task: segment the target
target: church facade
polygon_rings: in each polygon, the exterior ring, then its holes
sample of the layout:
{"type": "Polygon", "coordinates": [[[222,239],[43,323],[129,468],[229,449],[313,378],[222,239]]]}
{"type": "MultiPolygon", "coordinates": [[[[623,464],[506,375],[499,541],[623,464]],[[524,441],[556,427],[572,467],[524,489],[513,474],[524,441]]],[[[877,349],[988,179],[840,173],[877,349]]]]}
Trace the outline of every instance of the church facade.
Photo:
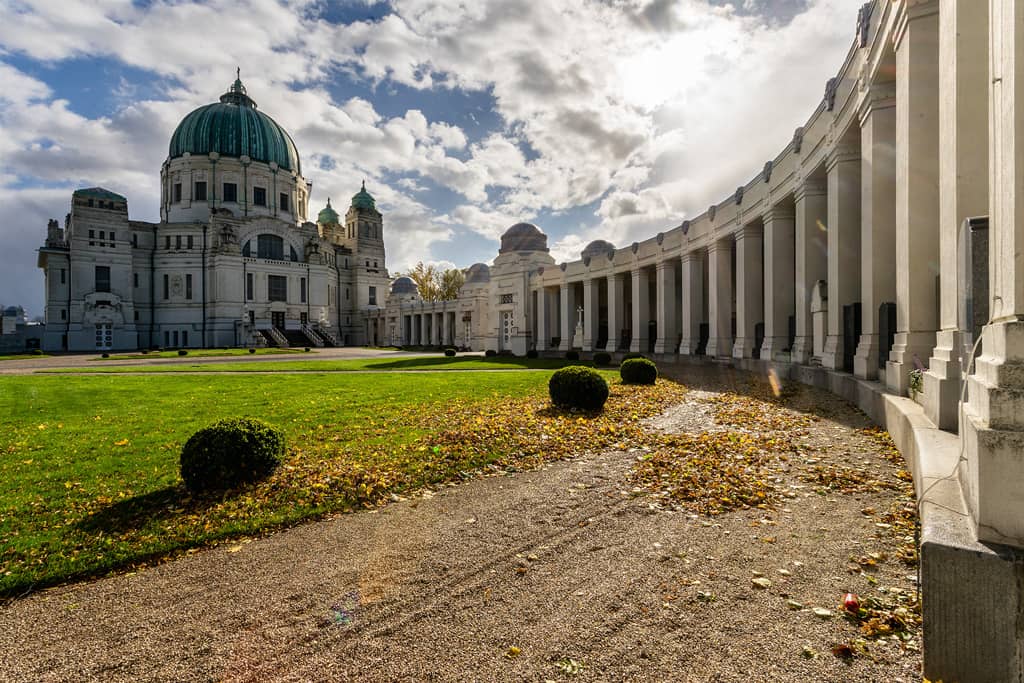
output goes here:
{"type": "Polygon", "coordinates": [[[101,187],[76,190],[63,226],[51,219],[37,262],[44,273],[46,290],[44,349],[82,351],[277,345],[334,345],[379,343],[365,313],[383,305],[390,283],[385,263],[382,216],[364,184],[342,218],[329,203],[312,221],[308,213],[311,184],[303,177],[299,155],[288,133],[258,108],[238,79],[218,102],[198,108],[181,121],[171,138],[168,157],[161,169],[160,222],[131,221],[126,198],[101,187]]]}

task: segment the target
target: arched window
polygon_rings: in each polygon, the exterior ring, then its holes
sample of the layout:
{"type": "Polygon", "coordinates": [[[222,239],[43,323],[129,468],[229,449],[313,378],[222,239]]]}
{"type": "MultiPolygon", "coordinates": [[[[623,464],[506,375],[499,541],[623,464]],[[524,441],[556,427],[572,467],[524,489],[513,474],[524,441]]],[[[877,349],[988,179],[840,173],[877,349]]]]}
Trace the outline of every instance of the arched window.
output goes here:
{"type": "Polygon", "coordinates": [[[258,236],[257,254],[259,258],[278,260],[284,260],[284,244],[283,239],[275,235],[269,234],[262,234],[258,236]]]}
{"type": "Polygon", "coordinates": [[[251,241],[246,241],[243,247],[241,252],[244,257],[251,257],[251,241]]]}
{"type": "Polygon", "coordinates": [[[298,257],[294,247],[289,246],[290,254],[290,259],[293,263],[298,261],[298,257]]]}

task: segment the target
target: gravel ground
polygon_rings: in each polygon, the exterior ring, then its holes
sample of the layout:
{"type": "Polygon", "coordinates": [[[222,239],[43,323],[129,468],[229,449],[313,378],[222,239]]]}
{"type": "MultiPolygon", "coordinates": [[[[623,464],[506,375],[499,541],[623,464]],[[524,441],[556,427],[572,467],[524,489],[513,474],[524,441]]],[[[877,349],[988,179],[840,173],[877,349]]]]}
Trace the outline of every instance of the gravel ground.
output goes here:
{"type": "MultiPolygon", "coordinates": [[[[869,656],[843,661],[832,655],[831,646],[857,637],[856,627],[842,619],[815,616],[812,607],[836,608],[847,590],[874,595],[881,586],[912,588],[912,570],[894,560],[881,561],[873,572],[877,587],[849,569],[851,557],[895,549],[895,540],[860,510],[886,509],[896,500],[893,492],[823,495],[803,483],[775,510],[743,510],[708,518],[659,508],[648,495],[635,492],[628,475],[638,453],[607,452],[556,463],[537,471],[489,476],[389,504],[378,510],[340,516],[257,539],[201,551],[139,573],[44,591],[0,608],[0,678],[12,681],[870,681],[919,681],[920,654],[889,641],[869,644],[869,656]],[[751,584],[758,571],[773,584],[764,590],[751,584]],[[787,609],[787,600],[799,601],[804,609],[787,609]]],[[[877,444],[856,429],[869,425],[864,416],[828,393],[802,387],[797,401],[825,416],[803,440],[821,462],[855,465],[879,476],[891,475],[896,467],[878,456],[877,444]]],[[[743,385],[742,376],[723,369],[685,370],[694,392],[651,426],[668,431],[708,428],[707,392],[743,385]]]]}

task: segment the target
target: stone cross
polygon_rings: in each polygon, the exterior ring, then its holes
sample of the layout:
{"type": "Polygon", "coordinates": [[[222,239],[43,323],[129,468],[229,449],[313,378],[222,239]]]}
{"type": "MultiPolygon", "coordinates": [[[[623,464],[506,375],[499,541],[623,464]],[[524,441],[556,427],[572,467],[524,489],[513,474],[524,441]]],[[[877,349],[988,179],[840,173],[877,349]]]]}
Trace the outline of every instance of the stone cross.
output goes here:
{"type": "Polygon", "coordinates": [[[582,326],[584,309],[581,305],[577,308],[578,318],[577,326],[582,326]]]}

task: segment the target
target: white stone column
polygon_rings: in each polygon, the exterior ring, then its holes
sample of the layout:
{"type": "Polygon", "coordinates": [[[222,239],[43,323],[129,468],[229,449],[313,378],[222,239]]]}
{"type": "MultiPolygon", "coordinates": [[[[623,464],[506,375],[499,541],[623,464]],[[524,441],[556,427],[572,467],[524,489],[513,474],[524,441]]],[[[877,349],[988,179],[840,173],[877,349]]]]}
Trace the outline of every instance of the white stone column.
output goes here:
{"type": "Polygon", "coordinates": [[[611,353],[618,351],[624,322],[624,276],[620,273],[612,273],[607,278],[608,326],[608,335],[609,339],[606,350],[611,353]]]}
{"type": "Polygon", "coordinates": [[[732,356],[738,358],[751,358],[755,349],[755,326],[760,322],[764,312],[763,285],[763,229],[760,223],[743,225],[736,233],[736,285],[737,289],[736,316],[736,339],[732,349],[732,356]]]}
{"type": "Polygon", "coordinates": [[[828,246],[827,277],[829,298],[827,320],[827,335],[822,356],[822,367],[842,371],[845,351],[843,322],[843,307],[859,301],[861,285],[861,164],[859,149],[841,146],[831,152],[827,161],[828,209],[827,238],[828,246]]]}
{"type": "Polygon", "coordinates": [[[559,349],[563,351],[570,350],[575,327],[576,316],[573,286],[566,282],[562,282],[560,288],[560,344],[559,349]]]}
{"type": "Polygon", "coordinates": [[[593,278],[587,278],[583,283],[583,305],[584,311],[583,315],[584,335],[582,350],[587,351],[593,351],[599,335],[599,283],[593,278]]]}
{"type": "Polygon", "coordinates": [[[731,326],[732,314],[732,299],[733,291],[731,267],[732,263],[732,240],[731,235],[728,239],[712,242],[708,248],[709,296],[709,337],[706,354],[710,357],[731,357],[733,344],[731,326]]]}
{"type": "Polygon", "coordinates": [[[537,309],[536,314],[536,327],[535,334],[536,350],[541,351],[546,350],[550,341],[550,336],[548,330],[548,295],[545,287],[541,286],[536,292],[537,309]]]}
{"type": "Polygon", "coordinates": [[[676,322],[677,312],[675,278],[675,266],[674,261],[665,260],[658,262],[656,269],[656,281],[657,289],[656,300],[657,337],[655,345],[655,353],[675,353],[679,331],[676,322]]]}
{"type": "Polygon", "coordinates": [[[760,355],[760,359],[773,360],[785,350],[784,360],[789,360],[789,317],[795,314],[794,282],[795,278],[795,216],[792,207],[776,205],[764,214],[764,339],[760,355]]]}
{"type": "Polygon", "coordinates": [[[794,363],[807,363],[813,354],[812,322],[810,313],[812,293],[815,283],[827,277],[827,192],[824,184],[816,181],[804,181],[795,191],[795,289],[796,333],[791,358],[794,363]]]}
{"type": "Polygon", "coordinates": [[[434,324],[436,328],[434,332],[435,341],[435,345],[440,346],[444,344],[443,316],[444,316],[443,312],[434,314],[434,324]]]}
{"type": "Polygon", "coordinates": [[[700,342],[700,328],[703,318],[704,287],[703,260],[701,252],[697,251],[691,251],[683,254],[680,258],[682,281],[681,323],[682,339],[679,351],[679,355],[692,355],[696,353],[700,342]]]}
{"type": "Polygon", "coordinates": [[[960,372],[962,336],[958,330],[958,238],[961,225],[965,218],[987,215],[988,211],[988,146],[979,143],[979,133],[988,126],[988,13],[977,9],[974,3],[957,0],[940,0],[940,75],[939,120],[941,145],[939,155],[940,195],[939,217],[940,291],[940,328],[924,382],[923,406],[930,420],[942,429],[956,431],[959,422],[960,372]]]}
{"type": "Polygon", "coordinates": [[[632,335],[630,347],[630,351],[635,352],[647,353],[649,346],[649,333],[648,326],[650,319],[649,282],[647,271],[640,267],[632,269],[632,335]]]}
{"type": "Polygon", "coordinates": [[[935,343],[935,333],[938,327],[936,290],[939,271],[938,235],[939,213],[939,100],[938,1],[919,2],[906,12],[906,20],[898,24],[894,38],[896,53],[897,184],[896,245],[897,299],[897,334],[887,364],[886,383],[891,392],[907,394],[910,373],[916,366],[915,360],[922,365],[928,361],[935,343]]]}
{"type": "Polygon", "coordinates": [[[881,341],[879,335],[879,311],[881,304],[896,301],[895,228],[896,204],[896,127],[895,86],[888,85],[872,87],[860,112],[861,140],[861,278],[862,332],[854,360],[854,375],[862,379],[876,379],[879,375],[879,358],[881,341]]]}
{"type": "Polygon", "coordinates": [[[979,539],[1024,548],[1024,393],[1021,389],[1024,382],[1024,4],[1010,0],[991,0],[989,21],[992,56],[989,86],[991,112],[989,138],[989,250],[990,324],[984,328],[981,355],[976,362],[976,371],[969,379],[969,403],[964,407],[963,434],[966,461],[961,466],[960,478],[979,539]]]}

